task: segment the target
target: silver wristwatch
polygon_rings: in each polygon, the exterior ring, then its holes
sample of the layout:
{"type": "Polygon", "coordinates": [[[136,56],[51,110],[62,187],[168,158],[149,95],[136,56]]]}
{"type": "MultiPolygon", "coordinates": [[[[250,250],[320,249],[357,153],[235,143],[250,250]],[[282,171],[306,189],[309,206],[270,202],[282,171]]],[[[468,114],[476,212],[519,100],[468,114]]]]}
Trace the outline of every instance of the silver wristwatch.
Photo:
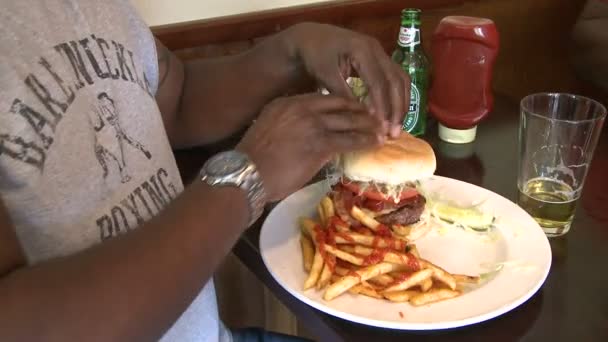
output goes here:
{"type": "Polygon", "coordinates": [[[260,217],[263,212],[266,201],[266,196],[263,184],[262,179],[255,165],[246,154],[235,150],[218,153],[210,158],[204,165],[200,172],[201,180],[214,187],[225,186],[232,186],[240,188],[246,192],[250,210],[249,221],[250,226],[260,217]]]}

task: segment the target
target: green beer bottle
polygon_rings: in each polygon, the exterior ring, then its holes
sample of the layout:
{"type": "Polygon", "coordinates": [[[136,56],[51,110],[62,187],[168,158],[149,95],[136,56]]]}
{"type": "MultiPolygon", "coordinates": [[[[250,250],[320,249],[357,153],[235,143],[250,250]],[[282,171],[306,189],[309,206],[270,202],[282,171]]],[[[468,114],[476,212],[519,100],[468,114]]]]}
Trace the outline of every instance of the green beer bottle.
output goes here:
{"type": "Polygon", "coordinates": [[[420,15],[421,11],[418,9],[404,9],[401,14],[401,24],[396,48],[392,56],[393,61],[399,64],[406,73],[408,73],[411,79],[411,92],[409,109],[403,123],[403,130],[408,132],[415,136],[424,135],[426,128],[427,104],[427,97],[429,73],[429,63],[427,58],[422,49],[421,40],[420,23],[420,15]]]}

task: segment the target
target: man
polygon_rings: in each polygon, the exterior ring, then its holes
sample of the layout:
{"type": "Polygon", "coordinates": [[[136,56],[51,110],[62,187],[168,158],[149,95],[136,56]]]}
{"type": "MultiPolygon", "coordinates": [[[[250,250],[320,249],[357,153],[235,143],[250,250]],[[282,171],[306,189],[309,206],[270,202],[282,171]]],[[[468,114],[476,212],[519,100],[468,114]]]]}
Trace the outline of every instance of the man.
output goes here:
{"type": "Polygon", "coordinates": [[[334,153],[380,145],[387,135],[398,135],[409,92],[407,76],[389,60],[376,41],[356,33],[326,25],[300,24],[268,39],[243,55],[183,64],[156,41],[126,0],[90,1],[65,0],[29,1],[0,0],[0,59],[0,340],[7,341],[115,341],[122,340],[229,341],[231,336],[218,320],[212,275],[244,229],[256,219],[264,203],[280,199],[304,185],[334,153]],[[234,151],[219,155],[204,169],[202,178],[183,189],[171,150],[214,143],[246,127],[254,121],[234,151]],[[354,69],[371,87],[371,105],[367,108],[352,97],[343,79],[354,69]],[[333,95],[308,94],[279,98],[286,89],[309,76],[332,91],[333,95]]]}

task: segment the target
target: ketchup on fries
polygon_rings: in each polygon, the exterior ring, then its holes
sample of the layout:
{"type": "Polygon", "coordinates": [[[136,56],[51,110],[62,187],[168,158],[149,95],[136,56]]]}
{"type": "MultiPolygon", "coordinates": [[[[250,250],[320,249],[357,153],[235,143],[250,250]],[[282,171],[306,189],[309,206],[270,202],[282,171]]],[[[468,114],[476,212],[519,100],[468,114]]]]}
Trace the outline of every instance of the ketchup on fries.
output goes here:
{"type": "Polygon", "coordinates": [[[462,294],[461,285],[479,283],[479,277],[451,274],[440,267],[420,257],[414,244],[395,234],[356,206],[351,209],[351,217],[357,220],[360,226],[351,226],[336,215],[334,206],[330,198],[325,196],[318,205],[319,219],[302,218],[300,222],[302,233],[301,238],[302,252],[305,270],[309,273],[304,285],[305,290],[314,288],[318,291],[324,291],[323,299],[330,301],[346,293],[395,302],[408,302],[415,306],[419,306],[456,297],[462,294]]]}

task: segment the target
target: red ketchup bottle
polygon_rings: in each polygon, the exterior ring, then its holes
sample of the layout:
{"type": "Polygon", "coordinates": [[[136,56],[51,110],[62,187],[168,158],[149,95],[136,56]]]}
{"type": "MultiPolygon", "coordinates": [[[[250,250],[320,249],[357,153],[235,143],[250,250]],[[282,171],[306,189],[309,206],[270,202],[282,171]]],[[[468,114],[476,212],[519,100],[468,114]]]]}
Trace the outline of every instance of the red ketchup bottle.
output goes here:
{"type": "Polygon", "coordinates": [[[449,16],[442,19],[435,31],[432,40],[431,53],[433,69],[433,80],[429,96],[429,109],[431,113],[439,122],[439,135],[442,140],[452,143],[469,143],[475,140],[477,124],[493,109],[493,98],[491,84],[493,67],[498,53],[499,43],[499,36],[495,24],[490,19],[460,16],[449,16]]]}

